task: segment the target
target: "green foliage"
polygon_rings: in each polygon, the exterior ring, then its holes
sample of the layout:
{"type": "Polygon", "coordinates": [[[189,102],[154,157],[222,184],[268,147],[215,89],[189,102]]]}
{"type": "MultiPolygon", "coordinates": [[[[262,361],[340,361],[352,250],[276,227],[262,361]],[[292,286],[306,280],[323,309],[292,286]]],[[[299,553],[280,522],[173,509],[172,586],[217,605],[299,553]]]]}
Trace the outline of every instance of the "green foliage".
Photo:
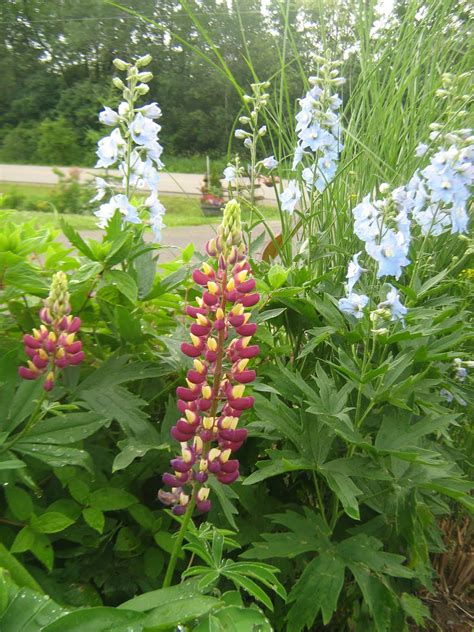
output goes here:
{"type": "MultiPolygon", "coordinates": [[[[252,315],[261,351],[254,388],[255,408],[243,421],[250,437],[239,453],[241,479],[230,487],[210,481],[213,507],[208,517],[190,523],[177,553],[176,585],[162,588],[181,521],[157,501],[156,494],[175,448],[168,432],[178,417],[174,394],[189,365],[178,350],[184,335],[184,306],[195,298],[190,261],[202,259],[191,245],[169,263],[160,262],[160,249],[146,243],[141,225],[124,228],[116,216],[100,240],[89,239],[63,217],[58,224],[63,235],[43,222],[15,222],[1,217],[0,241],[0,630],[43,632],[86,630],[170,631],[181,625],[196,632],[317,629],[389,632],[426,626],[431,614],[419,595],[438,586],[431,555],[444,551],[442,520],[472,513],[472,432],[466,421],[472,413],[472,375],[460,382],[452,368],[455,357],[472,358],[472,279],[467,238],[450,235],[414,239],[410,265],[397,283],[409,305],[404,324],[391,323],[375,334],[368,318],[349,320],[337,308],[349,255],[356,251],[349,209],[380,182],[402,183],[419,166],[413,150],[442,107],[436,96],[443,72],[465,70],[468,44],[462,7],[440,0],[425,5],[396,3],[393,19],[380,27],[377,38],[369,35],[376,16],[371,3],[353,9],[329,2],[327,8],[308,6],[305,15],[318,25],[317,36],[294,29],[301,15],[288,3],[283,14],[270,2],[265,38],[255,14],[259,3],[236,4],[235,14],[223,3],[163,3],[163,24],[141,23],[132,8],[123,22],[112,3],[64,3],[63,26],[50,19],[55,3],[31,2],[31,12],[11,1],[3,3],[0,17],[17,22],[18,38],[2,32],[5,57],[0,63],[12,92],[0,95],[3,155],[11,155],[17,134],[20,157],[31,141],[51,161],[89,156],[97,128],[88,122],[103,95],[100,81],[110,73],[110,53],[137,46],[136,27],[163,52],[155,91],[164,110],[163,124],[175,149],[222,151],[222,129],[230,129],[241,104],[229,94],[246,92],[248,78],[259,79],[275,70],[271,99],[265,114],[269,141],[258,150],[282,158],[275,175],[286,177],[287,156],[294,148],[294,98],[301,93],[310,60],[301,47],[340,55],[339,41],[346,51],[343,73],[350,77],[345,96],[346,143],[339,172],[329,189],[298,217],[281,216],[281,229],[274,235],[260,209],[248,203],[244,225],[261,300],[252,315]],[[25,360],[20,338],[35,327],[54,272],[67,271],[73,313],[82,319],[80,335],[86,355],[82,366],[68,367],[46,397],[40,381],[21,381],[16,371],[25,360]],[[31,33],[50,43],[51,58],[65,63],[61,79],[47,60],[39,61],[31,33]],[[85,11],[101,33],[90,55],[90,40],[82,26],[85,11]],[[266,231],[254,240],[251,231],[262,221],[266,231]],[[190,79],[185,91],[176,84],[176,74],[190,79]],[[170,31],[173,50],[162,29],[170,31]]],[[[65,178],[48,202],[62,213],[86,210],[86,196],[73,176],[65,178]]],[[[1,204],[30,208],[31,198],[5,191],[1,204]]],[[[156,3],[140,0],[133,7],[152,17],[156,3]]],[[[186,202],[179,200],[169,217],[185,215],[186,202]]]]}

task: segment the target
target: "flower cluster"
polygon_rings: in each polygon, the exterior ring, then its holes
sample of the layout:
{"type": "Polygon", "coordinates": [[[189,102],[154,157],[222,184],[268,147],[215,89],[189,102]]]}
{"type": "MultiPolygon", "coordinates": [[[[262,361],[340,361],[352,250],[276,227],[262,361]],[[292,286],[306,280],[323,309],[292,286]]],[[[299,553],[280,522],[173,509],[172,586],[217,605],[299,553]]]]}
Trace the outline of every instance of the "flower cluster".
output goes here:
{"type": "Polygon", "coordinates": [[[190,329],[190,342],[184,342],[181,347],[182,352],[193,360],[193,367],[187,372],[187,385],[177,387],[178,407],[182,415],[171,431],[172,437],[181,443],[181,455],[170,461],[173,472],[164,474],[163,482],[172,488],[171,493],[160,490],[159,497],[165,504],[172,505],[174,514],[181,515],[190,507],[205,512],[210,509],[209,488],[204,485],[212,473],[222,484],[230,484],[239,477],[239,461],[231,456],[241,446],[247,435],[246,429],[237,427],[241,413],[253,406],[253,397],[245,394],[245,387],[256,378],[255,370],[248,368],[249,361],[259,353],[259,346],[250,344],[258,326],[250,321],[249,309],[256,305],[259,299],[242,239],[239,204],[232,199],[225,207],[223,220],[216,237],[208,242],[206,249],[212,261],[193,271],[193,280],[204,289],[201,297],[197,299],[197,306],[188,306],[186,312],[194,321],[190,329]]]}
{"type": "MultiPolygon", "coordinates": [[[[474,138],[470,129],[462,129],[457,134],[457,143],[451,143],[447,150],[441,146],[432,157],[428,165],[419,172],[417,171],[407,185],[407,194],[411,199],[413,219],[420,227],[423,235],[431,234],[437,236],[450,229],[451,233],[463,233],[467,232],[468,219],[467,204],[470,194],[469,187],[474,183],[474,138]]],[[[417,152],[420,153],[420,145],[417,152]]]]}
{"type": "MultiPolygon", "coordinates": [[[[338,154],[343,150],[340,120],[338,111],[342,102],[338,95],[332,93],[333,87],[344,84],[344,78],[338,76],[337,62],[323,61],[319,77],[309,77],[309,82],[312,87],[300,101],[300,110],[296,116],[297,123],[296,130],[298,140],[291,169],[295,171],[300,163],[304,166],[301,175],[309,192],[313,193],[314,189],[322,193],[334,177],[337,169],[338,154]]],[[[289,181],[288,186],[280,195],[281,209],[291,214],[302,196],[295,179],[289,181]]]]}
{"type": "Polygon", "coordinates": [[[69,365],[76,365],[83,361],[82,342],[75,340],[75,335],[81,324],[80,318],[70,316],[71,307],[69,301],[67,277],[63,272],[58,272],[53,277],[49,295],[39,313],[42,323],[39,329],[33,329],[33,335],[27,333],[23,338],[25,352],[29,356],[28,367],[19,367],[19,374],[23,379],[34,380],[45,374],[44,390],[49,391],[53,388],[58,370],[63,369],[69,365]]]}
{"type": "Polygon", "coordinates": [[[250,188],[254,187],[255,179],[262,175],[262,168],[271,171],[277,167],[279,163],[273,155],[257,161],[257,155],[258,143],[267,133],[267,129],[266,125],[260,125],[259,120],[260,113],[264,110],[268,103],[269,95],[266,91],[270,85],[270,82],[251,83],[251,94],[244,95],[243,99],[249,110],[249,116],[245,115],[239,118],[239,122],[242,126],[246,126],[248,130],[243,127],[235,130],[235,137],[240,140],[243,140],[243,145],[250,151],[250,163],[246,169],[242,166],[238,157],[236,157],[234,163],[229,163],[223,173],[225,181],[230,185],[234,183],[237,189],[245,190],[245,186],[241,180],[244,175],[250,177],[250,188]]]}
{"type": "Polygon", "coordinates": [[[163,219],[165,209],[158,198],[157,187],[159,180],[159,171],[163,166],[161,156],[163,149],[157,140],[161,127],[155,120],[161,116],[161,110],[155,102],[136,108],[136,101],[150,90],[148,84],[153,77],[151,72],[140,70],[151,62],[151,56],[147,55],[138,59],[134,65],[115,58],[114,64],[117,69],[127,73],[126,84],[117,76],[112,83],[123,92],[123,100],[115,111],[106,106],[99,116],[101,123],[114,128],[111,134],[100,140],[97,149],[98,160],[96,167],[108,168],[116,164],[122,176],[120,189],[112,187],[101,177],[96,178],[97,193],[92,201],[101,201],[110,192],[109,200],[102,203],[95,213],[99,220],[98,225],[104,229],[117,211],[121,214],[124,222],[141,224],[140,211],[146,209],[149,214],[149,224],[158,242],[161,238],[161,231],[164,226],[163,219]],[[151,193],[139,207],[132,203],[133,194],[139,189],[148,188],[151,193]]]}

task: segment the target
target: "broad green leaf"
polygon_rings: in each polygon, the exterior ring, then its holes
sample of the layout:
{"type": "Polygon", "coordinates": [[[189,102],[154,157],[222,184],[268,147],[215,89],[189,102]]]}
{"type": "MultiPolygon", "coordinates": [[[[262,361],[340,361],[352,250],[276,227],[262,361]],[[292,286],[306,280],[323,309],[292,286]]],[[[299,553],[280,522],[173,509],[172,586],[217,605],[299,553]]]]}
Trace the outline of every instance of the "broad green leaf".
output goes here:
{"type": "Polygon", "coordinates": [[[267,321],[277,317],[287,310],[286,306],[281,308],[276,308],[262,311],[258,313],[255,319],[255,322],[259,323],[267,321]]]}
{"type": "Polygon", "coordinates": [[[83,450],[67,447],[36,443],[29,443],[21,441],[14,446],[15,450],[26,456],[33,457],[53,467],[61,467],[67,465],[75,465],[80,466],[92,472],[93,469],[92,460],[89,454],[83,450]]]}
{"type": "Polygon", "coordinates": [[[95,413],[74,412],[43,420],[25,437],[24,441],[20,440],[17,444],[26,443],[40,443],[64,445],[77,442],[95,433],[99,428],[105,424],[107,420],[103,417],[95,413]]]}
{"type": "Polygon", "coordinates": [[[225,485],[219,482],[214,477],[210,477],[206,483],[210,487],[217,498],[224,514],[231,527],[236,531],[239,531],[234,518],[234,515],[238,515],[239,511],[232,501],[238,497],[238,496],[229,485],[225,485]]]}
{"type": "Polygon", "coordinates": [[[286,473],[296,471],[313,470],[314,466],[310,463],[302,459],[294,458],[296,459],[283,459],[276,461],[271,460],[260,462],[258,464],[259,470],[249,475],[243,482],[244,485],[252,485],[265,479],[286,473]]]}
{"type": "Polygon", "coordinates": [[[30,549],[34,543],[35,537],[34,531],[27,525],[20,530],[17,534],[13,543],[11,547],[11,553],[19,553],[24,552],[30,549]]]}
{"type": "Polygon", "coordinates": [[[273,629],[269,621],[261,611],[255,608],[247,608],[236,606],[227,606],[210,615],[208,621],[204,621],[197,626],[193,628],[193,632],[248,632],[252,631],[259,632],[272,632],[273,629]],[[213,623],[210,623],[211,617],[215,620],[215,627],[211,627],[213,623]]]}
{"type": "Polygon", "coordinates": [[[90,506],[103,511],[111,511],[125,509],[130,506],[137,503],[137,498],[123,489],[111,487],[106,487],[98,490],[94,491],[89,495],[88,502],[90,506]]]}
{"type": "Polygon", "coordinates": [[[167,631],[175,626],[182,624],[205,615],[211,611],[222,606],[222,601],[213,597],[199,595],[191,597],[181,602],[180,607],[176,609],[176,604],[172,602],[163,605],[149,612],[143,622],[144,627],[146,632],[152,632],[167,631]]]}
{"type": "Polygon", "coordinates": [[[94,607],[79,610],[72,612],[61,617],[43,628],[41,632],[113,632],[143,632],[143,622],[144,616],[140,613],[108,607],[94,607]]]}
{"type": "Polygon", "coordinates": [[[200,592],[197,586],[197,581],[186,581],[179,585],[148,592],[131,599],[119,605],[119,609],[131,610],[139,612],[145,612],[169,604],[174,604],[177,609],[181,608],[180,604],[192,597],[198,596],[200,592]]]}
{"type": "Polygon", "coordinates": [[[103,512],[99,509],[95,507],[85,507],[82,512],[83,517],[85,521],[88,525],[99,533],[103,532],[105,522],[105,518],[103,512]]]}
{"type": "Polygon", "coordinates": [[[48,511],[39,516],[33,516],[30,522],[31,527],[37,532],[49,534],[62,531],[75,522],[70,517],[55,511],[48,511]]]}
{"type": "Polygon", "coordinates": [[[132,276],[123,271],[114,269],[115,270],[106,270],[103,276],[104,282],[116,287],[120,293],[124,295],[130,302],[135,303],[138,297],[138,289],[135,281],[132,276]]]}
{"type": "Polygon", "coordinates": [[[114,472],[126,468],[137,458],[143,457],[148,452],[151,450],[163,450],[169,448],[168,444],[163,444],[151,445],[148,443],[142,443],[134,439],[126,439],[118,442],[118,447],[122,450],[116,456],[113,463],[112,470],[114,472]]]}
{"type": "Polygon", "coordinates": [[[272,289],[277,289],[281,287],[285,283],[289,273],[289,270],[285,269],[279,264],[274,264],[270,269],[267,274],[270,285],[272,289]]]}
{"type": "Polygon", "coordinates": [[[8,605],[0,619],[0,630],[3,632],[42,632],[48,627],[50,623],[55,621],[63,614],[67,612],[50,598],[29,588],[21,588],[11,597],[8,605]]]}
{"type": "Polygon", "coordinates": [[[29,381],[23,380],[16,391],[8,411],[7,421],[2,424],[2,430],[12,432],[18,426],[36,409],[38,402],[44,391],[42,385],[39,380],[29,381]]]}
{"type": "Polygon", "coordinates": [[[72,245],[76,247],[78,251],[85,255],[88,259],[95,260],[96,258],[93,253],[91,249],[76,230],[62,218],[60,220],[61,227],[64,234],[68,239],[72,245]]]}
{"type": "Polygon", "coordinates": [[[383,545],[381,541],[374,537],[363,534],[362,533],[342,541],[337,546],[337,551],[340,556],[347,564],[352,563],[357,563],[362,564],[374,571],[396,577],[408,578],[413,577],[414,572],[403,564],[405,557],[395,554],[386,552],[381,550],[383,545]]]}
{"type": "Polygon", "coordinates": [[[13,515],[20,521],[27,521],[33,512],[33,503],[30,494],[20,487],[13,485],[7,485],[5,488],[5,494],[8,506],[13,515]]]}
{"type": "Polygon", "coordinates": [[[41,593],[42,589],[34,578],[30,574],[26,568],[22,565],[12,553],[8,551],[4,545],[0,542],[0,568],[6,569],[9,573],[13,581],[20,587],[28,588],[41,593]]]}
{"type": "Polygon", "coordinates": [[[323,624],[328,624],[336,610],[340,592],[343,588],[345,564],[332,552],[325,552],[313,559],[305,568],[301,576],[289,595],[288,602],[293,604],[288,614],[288,629],[297,632],[306,628],[312,629],[315,620],[320,611],[322,612],[323,624]]]}

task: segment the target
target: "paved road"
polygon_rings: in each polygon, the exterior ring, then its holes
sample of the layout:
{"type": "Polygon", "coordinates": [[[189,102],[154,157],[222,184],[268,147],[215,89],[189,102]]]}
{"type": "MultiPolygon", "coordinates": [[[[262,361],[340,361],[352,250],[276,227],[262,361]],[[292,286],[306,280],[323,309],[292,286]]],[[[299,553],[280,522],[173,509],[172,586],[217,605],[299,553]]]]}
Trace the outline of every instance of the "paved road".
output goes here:
{"type": "MultiPolygon", "coordinates": [[[[179,249],[185,248],[189,243],[193,243],[197,252],[204,252],[204,247],[206,243],[215,233],[217,225],[200,225],[202,226],[176,227],[165,228],[163,231],[162,249],[160,253],[160,262],[166,262],[175,259],[179,254],[179,249]]],[[[101,239],[102,231],[81,231],[81,235],[85,238],[101,239]]],[[[268,224],[274,233],[278,231],[280,225],[278,221],[272,221],[268,224]]],[[[253,233],[254,239],[263,232],[263,228],[257,227],[253,233]]],[[[58,237],[63,243],[68,244],[67,238],[62,234],[58,237]]],[[[147,233],[145,238],[151,240],[152,235],[147,233]]],[[[265,240],[266,244],[271,239],[269,238],[265,240]]]]}
{"type": "MultiPolygon", "coordinates": [[[[58,181],[58,177],[54,172],[54,167],[45,166],[0,164],[0,181],[12,183],[55,185],[58,181]]],[[[175,194],[200,195],[200,186],[203,175],[195,174],[171,173],[162,172],[160,176],[159,191],[164,194],[175,194]]],[[[99,169],[71,167],[57,167],[65,174],[72,172],[78,173],[79,177],[82,182],[90,181],[94,176],[103,175],[104,170],[99,169]]],[[[272,205],[276,203],[275,196],[273,189],[268,187],[261,187],[264,194],[264,203],[272,205]]],[[[119,176],[119,172],[115,170],[108,170],[109,175],[119,176]]]]}

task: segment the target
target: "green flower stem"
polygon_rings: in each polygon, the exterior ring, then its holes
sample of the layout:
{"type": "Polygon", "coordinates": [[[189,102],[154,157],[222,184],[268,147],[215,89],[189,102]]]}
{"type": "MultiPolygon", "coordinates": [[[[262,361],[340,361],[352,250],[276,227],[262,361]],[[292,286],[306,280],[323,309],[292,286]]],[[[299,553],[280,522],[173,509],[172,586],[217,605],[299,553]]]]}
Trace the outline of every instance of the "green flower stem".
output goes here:
{"type": "Polygon", "coordinates": [[[196,504],[197,496],[200,486],[201,485],[194,485],[193,492],[185,513],[179,530],[175,541],[163,583],[161,588],[168,588],[171,584],[178,557],[186,531],[188,527],[196,504]]]}

